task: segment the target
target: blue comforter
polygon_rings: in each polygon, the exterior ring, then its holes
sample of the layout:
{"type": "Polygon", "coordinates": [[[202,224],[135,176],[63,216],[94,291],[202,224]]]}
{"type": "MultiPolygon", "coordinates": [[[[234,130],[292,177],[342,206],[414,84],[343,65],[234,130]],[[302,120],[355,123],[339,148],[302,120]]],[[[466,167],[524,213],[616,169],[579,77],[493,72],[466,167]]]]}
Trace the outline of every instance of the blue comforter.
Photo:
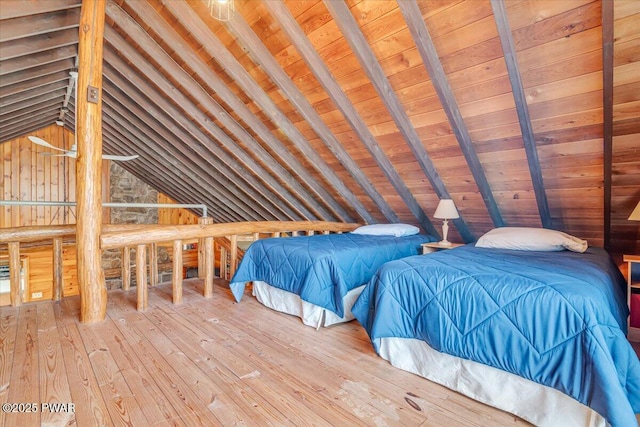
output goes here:
{"type": "Polygon", "coordinates": [[[401,237],[387,236],[376,236],[346,233],[258,240],[249,247],[231,281],[230,286],[236,300],[240,301],[244,291],[245,283],[249,281],[264,281],[270,285],[299,295],[301,299],[329,310],[340,316],[344,316],[343,297],[351,290],[368,282],[381,265],[386,262],[420,253],[420,243],[435,241],[433,237],[426,235],[417,235],[401,237]]]}
{"type": "Polygon", "coordinates": [[[628,311],[625,301],[625,280],[604,249],[591,248],[584,254],[569,252],[532,252],[478,248],[468,245],[457,249],[393,261],[384,265],[368,284],[352,309],[357,319],[366,329],[376,350],[382,337],[416,338],[424,341],[436,350],[498,368],[559,390],[597,411],[614,427],[637,425],[634,413],[640,412],[640,361],[625,337],[628,311]]]}

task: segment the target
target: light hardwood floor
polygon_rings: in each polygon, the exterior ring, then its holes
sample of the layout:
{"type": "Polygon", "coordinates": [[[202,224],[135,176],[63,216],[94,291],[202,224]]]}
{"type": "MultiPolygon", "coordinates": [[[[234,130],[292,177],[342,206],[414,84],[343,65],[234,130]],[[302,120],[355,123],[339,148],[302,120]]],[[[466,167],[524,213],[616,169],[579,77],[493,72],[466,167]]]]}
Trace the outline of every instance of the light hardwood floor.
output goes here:
{"type": "Polygon", "coordinates": [[[77,297],[66,298],[60,303],[42,302],[25,305],[18,309],[2,306],[0,329],[0,400],[4,403],[36,403],[38,413],[0,413],[0,426],[98,426],[102,425],[169,426],[282,426],[524,426],[529,424],[514,416],[486,406],[412,374],[396,369],[375,354],[364,331],[356,321],[316,331],[303,325],[298,318],[265,309],[247,294],[240,304],[233,303],[228,289],[217,285],[211,300],[201,297],[201,281],[194,279],[185,281],[184,303],[180,306],[171,304],[170,285],[163,284],[149,290],[149,310],[141,314],[135,310],[136,291],[110,291],[106,321],[88,326],[78,322],[79,301],[77,297]],[[52,412],[40,403],[74,403],[76,412],[52,412]]]}

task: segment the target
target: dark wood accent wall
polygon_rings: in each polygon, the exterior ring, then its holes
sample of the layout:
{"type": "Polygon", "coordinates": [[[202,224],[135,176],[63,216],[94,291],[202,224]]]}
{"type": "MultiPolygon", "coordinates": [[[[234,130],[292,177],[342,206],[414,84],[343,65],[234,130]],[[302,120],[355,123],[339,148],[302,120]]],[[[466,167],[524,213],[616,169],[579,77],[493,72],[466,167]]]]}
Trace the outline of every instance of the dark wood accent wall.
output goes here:
{"type": "Polygon", "coordinates": [[[640,33],[638,29],[638,23],[640,19],[640,7],[636,2],[614,1],[613,47],[613,129],[611,191],[611,251],[615,253],[640,254],[640,222],[633,222],[626,220],[640,199],[640,33]]]}

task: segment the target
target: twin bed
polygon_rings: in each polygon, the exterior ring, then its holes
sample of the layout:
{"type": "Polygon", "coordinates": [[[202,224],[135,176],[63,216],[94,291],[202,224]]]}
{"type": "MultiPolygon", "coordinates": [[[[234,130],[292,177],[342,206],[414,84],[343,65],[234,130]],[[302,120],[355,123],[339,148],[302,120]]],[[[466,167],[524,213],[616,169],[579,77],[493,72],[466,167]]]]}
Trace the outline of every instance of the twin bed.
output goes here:
{"type": "MultiPolygon", "coordinates": [[[[300,316],[307,325],[326,326],[355,316],[368,333],[376,352],[395,366],[415,373],[495,407],[511,412],[537,425],[637,426],[635,413],[640,413],[640,362],[626,339],[626,320],[628,315],[623,277],[606,252],[597,248],[589,248],[585,253],[476,247],[473,244],[424,256],[409,256],[415,254],[416,246],[433,238],[416,235],[409,245],[414,254],[401,255],[402,251],[378,248],[374,236],[330,235],[294,239],[270,239],[257,246],[254,242],[233,279],[232,289],[238,300],[244,289],[244,281],[259,280],[269,283],[254,285],[256,298],[267,301],[267,306],[300,316]],[[293,294],[297,302],[291,304],[289,298],[293,294]],[[318,248],[334,247],[327,252],[318,248]]],[[[564,246],[582,251],[579,241],[563,241],[564,246]]]]}
{"type": "Polygon", "coordinates": [[[434,241],[432,236],[417,234],[417,227],[379,227],[365,226],[351,233],[264,239],[253,243],[248,249],[230,283],[230,287],[237,301],[241,299],[247,282],[253,281],[252,293],[264,306],[300,317],[305,325],[317,327],[326,326],[352,320],[351,307],[366,284],[380,267],[386,262],[420,253],[421,244],[434,241]]]}

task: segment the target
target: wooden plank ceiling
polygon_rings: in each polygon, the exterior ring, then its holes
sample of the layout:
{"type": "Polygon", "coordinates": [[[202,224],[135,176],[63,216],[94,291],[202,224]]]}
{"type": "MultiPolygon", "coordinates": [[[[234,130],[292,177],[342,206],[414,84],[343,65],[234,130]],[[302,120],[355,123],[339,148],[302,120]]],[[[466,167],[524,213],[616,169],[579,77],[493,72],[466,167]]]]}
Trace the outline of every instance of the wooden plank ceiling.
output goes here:
{"type": "MultiPolygon", "coordinates": [[[[107,2],[102,102],[104,153],[141,156],[121,166],[179,202],[207,204],[215,221],[320,219],[367,222],[409,222],[437,235],[441,225],[432,218],[439,198],[453,198],[461,214],[451,232],[454,241],[471,241],[495,226],[541,226],[562,230],[601,245],[618,241],[619,250],[640,250],[638,227],[625,220],[640,197],[640,50],[640,2],[625,0],[605,2],[586,0],[490,0],[376,1],[370,0],[236,1],[234,19],[224,23],[211,18],[204,0],[168,1],[116,0],[107,2]]],[[[3,143],[61,120],[70,131],[74,129],[74,96],[69,73],[76,65],[80,0],[1,0],[0,9],[0,139],[3,143]]]]}

